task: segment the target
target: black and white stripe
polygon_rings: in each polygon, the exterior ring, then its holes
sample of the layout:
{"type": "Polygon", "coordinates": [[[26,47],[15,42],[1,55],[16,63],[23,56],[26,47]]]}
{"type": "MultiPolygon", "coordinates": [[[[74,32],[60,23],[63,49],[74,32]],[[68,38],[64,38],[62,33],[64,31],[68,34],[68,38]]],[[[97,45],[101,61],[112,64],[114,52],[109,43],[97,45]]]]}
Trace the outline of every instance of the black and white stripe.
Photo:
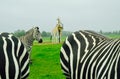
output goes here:
{"type": "Polygon", "coordinates": [[[31,53],[32,48],[34,40],[36,40],[40,43],[42,43],[43,42],[41,34],[39,30],[39,27],[35,27],[31,28],[31,29],[27,31],[25,35],[20,37],[21,42],[22,41],[26,48],[29,54],[31,53]]]}
{"type": "Polygon", "coordinates": [[[28,77],[29,73],[29,57],[28,52],[26,52],[27,50],[26,49],[20,40],[11,34],[7,33],[1,33],[0,36],[0,79],[26,79],[28,77]]]}
{"type": "Polygon", "coordinates": [[[88,30],[84,31],[80,31],[73,33],[68,37],[66,39],[62,47],[61,46],[60,58],[61,66],[64,73],[67,79],[120,79],[120,45],[120,39],[110,39],[106,37],[91,31],[87,31],[88,30]]]}

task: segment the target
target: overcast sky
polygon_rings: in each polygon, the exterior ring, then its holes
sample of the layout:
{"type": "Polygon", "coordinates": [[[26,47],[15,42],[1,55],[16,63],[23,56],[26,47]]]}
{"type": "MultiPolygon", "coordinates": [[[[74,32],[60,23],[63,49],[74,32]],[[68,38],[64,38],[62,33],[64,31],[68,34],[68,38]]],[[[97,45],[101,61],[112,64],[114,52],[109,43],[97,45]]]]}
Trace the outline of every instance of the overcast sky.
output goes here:
{"type": "Polygon", "coordinates": [[[67,31],[75,31],[85,29],[97,31],[103,30],[104,31],[113,31],[120,30],[120,0],[0,0],[0,32],[13,32],[19,29],[27,30],[33,27],[34,26],[39,26],[41,31],[49,31],[49,32],[55,27],[58,16],[59,17],[64,25],[64,30],[67,31]]]}

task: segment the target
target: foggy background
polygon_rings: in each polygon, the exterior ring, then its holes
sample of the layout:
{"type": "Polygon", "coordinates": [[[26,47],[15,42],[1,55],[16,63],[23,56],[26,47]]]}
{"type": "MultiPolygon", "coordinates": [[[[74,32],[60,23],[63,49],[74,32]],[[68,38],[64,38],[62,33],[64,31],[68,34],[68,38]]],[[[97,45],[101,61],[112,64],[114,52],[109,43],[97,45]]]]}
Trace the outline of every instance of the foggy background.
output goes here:
{"type": "Polygon", "coordinates": [[[57,20],[59,17],[64,26],[64,30],[69,31],[75,31],[85,29],[97,31],[103,30],[101,31],[116,31],[120,30],[120,0],[1,0],[0,3],[0,32],[13,32],[19,29],[27,30],[33,27],[33,26],[37,26],[40,27],[40,31],[49,31],[49,32],[55,27],[57,20]]]}

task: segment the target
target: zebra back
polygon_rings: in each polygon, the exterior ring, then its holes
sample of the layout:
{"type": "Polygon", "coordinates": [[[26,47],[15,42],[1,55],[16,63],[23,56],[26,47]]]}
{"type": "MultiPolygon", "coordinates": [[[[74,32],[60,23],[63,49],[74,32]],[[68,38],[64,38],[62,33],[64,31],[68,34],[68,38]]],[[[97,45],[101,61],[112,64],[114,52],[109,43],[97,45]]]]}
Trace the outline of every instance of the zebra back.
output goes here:
{"type": "Polygon", "coordinates": [[[120,49],[120,40],[118,39],[116,40],[110,39],[94,32],[88,31],[78,31],[76,32],[75,32],[68,37],[66,39],[62,47],[61,46],[60,57],[60,61],[63,72],[65,74],[66,78],[71,79],[119,79],[119,74],[120,70],[119,66],[120,67],[119,61],[120,53],[119,55],[120,49]],[[112,62],[113,60],[113,64],[112,62]],[[115,71],[115,75],[114,73],[115,71]]]}
{"type": "Polygon", "coordinates": [[[83,32],[89,33],[87,34],[98,36],[98,38],[102,39],[106,39],[106,40],[110,38],[105,37],[107,36],[102,35],[90,30],[86,30],[83,32]]]}
{"type": "Polygon", "coordinates": [[[24,79],[28,77],[29,73],[29,62],[28,51],[27,53],[26,49],[20,40],[11,34],[7,33],[1,33],[0,36],[0,79],[24,79]]]}

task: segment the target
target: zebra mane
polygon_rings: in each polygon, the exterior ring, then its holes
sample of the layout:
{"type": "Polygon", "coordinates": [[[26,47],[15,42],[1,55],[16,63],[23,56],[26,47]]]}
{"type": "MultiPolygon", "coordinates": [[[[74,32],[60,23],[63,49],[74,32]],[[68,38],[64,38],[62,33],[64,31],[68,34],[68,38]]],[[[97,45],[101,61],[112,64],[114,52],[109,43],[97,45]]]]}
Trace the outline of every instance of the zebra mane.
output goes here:
{"type": "Polygon", "coordinates": [[[32,33],[33,35],[34,29],[40,30],[39,29],[39,27],[33,27],[33,28],[29,30],[24,34],[28,34],[32,33]]]}
{"type": "Polygon", "coordinates": [[[26,32],[26,34],[33,33],[34,29],[34,28],[31,29],[26,32]]]}

